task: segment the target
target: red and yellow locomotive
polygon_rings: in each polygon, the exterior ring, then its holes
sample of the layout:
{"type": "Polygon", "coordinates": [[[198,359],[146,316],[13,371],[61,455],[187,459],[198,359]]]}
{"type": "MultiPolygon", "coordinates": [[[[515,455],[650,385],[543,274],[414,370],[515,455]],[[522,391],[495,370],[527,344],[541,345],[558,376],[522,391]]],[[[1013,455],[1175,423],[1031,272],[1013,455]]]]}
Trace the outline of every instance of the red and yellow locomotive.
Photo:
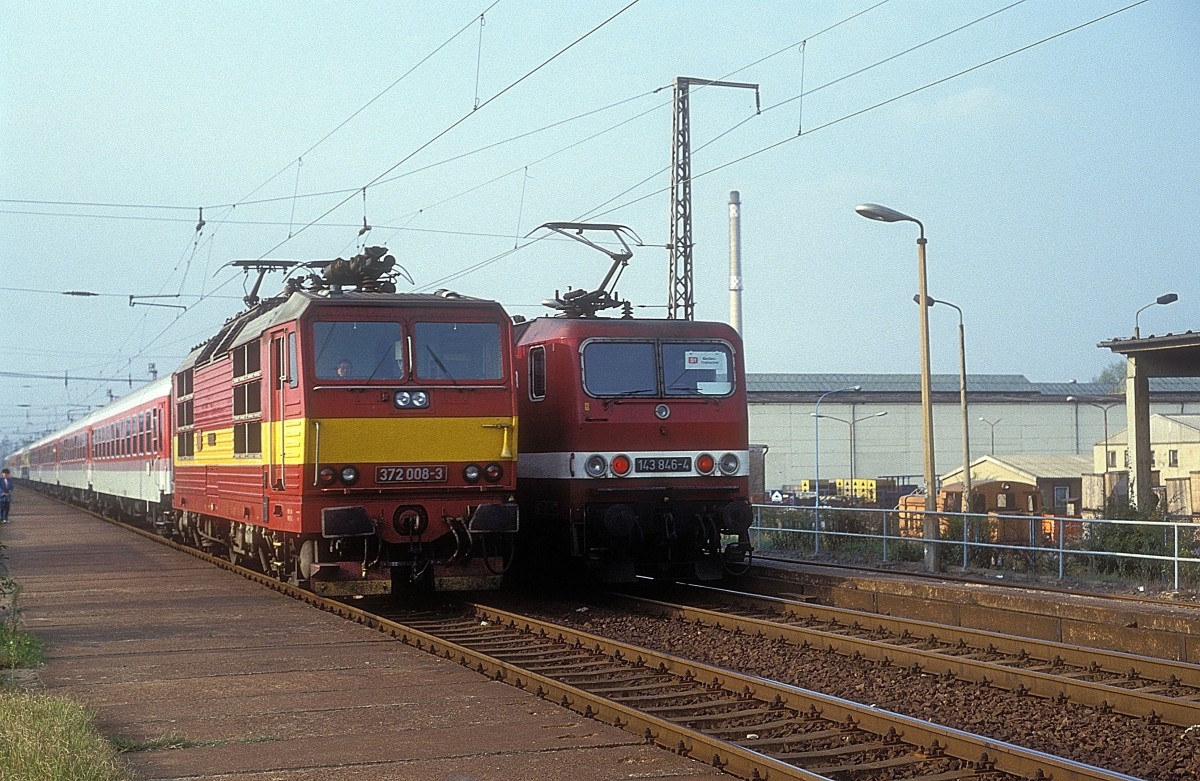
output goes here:
{"type": "Polygon", "coordinates": [[[517,368],[526,388],[521,392],[518,491],[522,507],[522,555],[557,564],[584,565],[599,581],[623,582],[639,576],[719,579],[731,567],[743,568],[750,555],[749,456],[747,403],[740,337],[724,323],[631,319],[631,307],[606,290],[632,255],[622,236],[623,226],[553,223],[544,226],[578,239],[584,230],[611,231],[623,244],[625,252],[611,251],[583,238],[584,243],[607,253],[615,262],[600,291],[572,291],[548,303],[562,314],[520,323],[515,327],[517,368]],[[596,317],[598,310],[621,305],[626,317],[615,319],[596,317]]]}
{"type": "MultiPolygon", "coordinates": [[[[498,303],[449,294],[397,294],[390,275],[395,261],[380,247],[353,258],[314,265],[322,271],[290,282],[285,295],[263,301],[247,296],[248,310],[228,320],[216,335],[193,350],[171,377],[168,407],[165,384],[158,386],[159,415],[171,414],[165,437],[151,441],[170,451],[171,477],[162,504],[150,512],[161,529],[279,576],[303,582],[322,594],[351,595],[386,593],[415,582],[446,590],[497,587],[510,560],[519,515],[515,501],[516,416],[510,319],[498,303]]],[[[81,498],[102,503],[117,485],[88,483],[81,498]]],[[[87,433],[93,443],[110,422],[98,412],[87,433]]],[[[262,262],[243,264],[264,273],[279,266],[262,262]]]]}

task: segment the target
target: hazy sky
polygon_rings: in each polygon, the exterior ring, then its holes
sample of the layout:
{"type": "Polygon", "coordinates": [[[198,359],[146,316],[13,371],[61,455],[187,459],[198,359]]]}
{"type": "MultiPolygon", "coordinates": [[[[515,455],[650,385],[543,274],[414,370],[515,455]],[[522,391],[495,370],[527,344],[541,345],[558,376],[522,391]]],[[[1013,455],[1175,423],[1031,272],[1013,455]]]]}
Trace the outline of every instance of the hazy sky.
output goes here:
{"type": "MultiPolygon", "coordinates": [[[[502,301],[513,313],[536,316],[556,289],[596,285],[609,267],[603,256],[569,241],[524,238],[546,221],[589,220],[627,224],[643,241],[616,290],[661,317],[667,298],[673,79],[680,76],[758,83],[762,114],[751,90],[692,87],[691,106],[696,311],[700,320],[728,317],[729,192],[741,192],[746,366],[752,372],[917,372],[917,226],[867,221],[852,211],[858,202],[879,202],[923,220],[928,235],[929,293],[965,310],[969,372],[1023,374],[1036,381],[1089,380],[1114,361],[1096,342],[1133,333],[1135,311],[1167,291],[1181,300],[1141,312],[1142,335],[1200,329],[1197,130],[1200,124],[1200,4],[1185,0],[1128,0],[719,2],[670,0],[559,2],[127,2],[0,3],[0,312],[0,437],[44,430],[128,387],[128,383],[77,378],[144,377],[151,361],[163,373],[241,307],[245,278],[224,264],[236,259],[352,256],[363,243],[388,245],[422,292],[442,287],[502,301]]],[[[931,311],[933,370],[957,373],[957,316],[943,306],[931,311]]]]}

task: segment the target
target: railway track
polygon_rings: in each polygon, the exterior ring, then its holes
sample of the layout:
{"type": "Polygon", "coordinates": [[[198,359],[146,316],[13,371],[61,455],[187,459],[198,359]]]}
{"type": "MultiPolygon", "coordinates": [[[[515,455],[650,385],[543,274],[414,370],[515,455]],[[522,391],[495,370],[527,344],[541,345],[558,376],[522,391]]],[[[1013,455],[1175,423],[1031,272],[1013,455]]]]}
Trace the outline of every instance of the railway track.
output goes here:
{"type": "Polygon", "coordinates": [[[930,781],[972,778],[1003,779],[1126,779],[1130,777],[834,697],[657,652],[487,606],[474,605],[469,613],[436,616],[425,614],[406,616],[390,632],[405,642],[459,662],[576,711],[641,735],[644,739],[742,777],[754,779],[822,779],[853,772],[861,777],[923,779],[930,781]]]}
{"type": "Polygon", "coordinates": [[[1071,702],[1107,711],[1186,727],[1200,723],[1200,667],[1156,658],[1005,635],[998,633],[837,608],[818,606],[806,602],[703,587],[681,587],[673,590],[671,602],[627,593],[618,597],[643,610],[658,615],[782,641],[805,648],[815,647],[841,654],[994,686],[1022,695],[1034,695],[1060,702],[1071,702]]]}
{"type": "Polygon", "coordinates": [[[934,781],[975,778],[990,781],[1025,779],[1135,779],[1126,775],[812,691],[651,650],[483,605],[470,605],[449,611],[394,613],[362,602],[357,606],[322,597],[133,527],[128,528],[332,613],[376,629],[411,646],[468,667],[485,676],[521,688],[578,713],[621,728],[657,745],[747,779],[907,778],[934,781]]]}

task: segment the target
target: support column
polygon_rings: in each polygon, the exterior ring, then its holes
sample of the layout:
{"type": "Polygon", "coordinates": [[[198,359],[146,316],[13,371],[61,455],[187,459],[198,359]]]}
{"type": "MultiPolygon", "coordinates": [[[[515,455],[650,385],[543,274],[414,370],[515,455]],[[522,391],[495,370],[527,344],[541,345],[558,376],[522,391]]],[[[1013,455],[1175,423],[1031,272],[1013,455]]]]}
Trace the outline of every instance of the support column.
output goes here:
{"type": "Polygon", "coordinates": [[[1149,396],[1148,378],[1138,365],[1136,357],[1130,354],[1127,358],[1126,387],[1127,441],[1129,464],[1129,501],[1133,507],[1144,511],[1152,509],[1152,480],[1149,396]]]}

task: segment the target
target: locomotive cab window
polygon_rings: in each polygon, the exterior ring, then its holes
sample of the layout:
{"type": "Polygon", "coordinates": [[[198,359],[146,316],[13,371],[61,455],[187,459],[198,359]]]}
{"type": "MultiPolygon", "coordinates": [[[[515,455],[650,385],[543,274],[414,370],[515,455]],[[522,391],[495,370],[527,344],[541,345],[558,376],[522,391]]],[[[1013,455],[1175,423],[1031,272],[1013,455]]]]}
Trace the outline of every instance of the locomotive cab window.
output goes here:
{"type": "Polygon", "coordinates": [[[584,387],[590,395],[599,397],[612,396],[632,397],[643,396],[725,396],[733,393],[733,358],[731,349],[727,344],[718,342],[661,342],[649,341],[629,342],[597,340],[585,343],[582,350],[582,364],[584,387]]]}
{"type": "Polygon", "coordinates": [[[545,399],[547,388],[546,363],[546,354],[545,347],[540,344],[529,349],[528,357],[529,377],[529,394],[531,400],[538,401],[545,399]]]}
{"type": "Polygon", "coordinates": [[[313,358],[317,380],[343,381],[398,380],[403,378],[405,369],[401,325],[396,322],[367,321],[363,322],[314,322],[313,327],[313,358]]]}
{"type": "Polygon", "coordinates": [[[499,324],[492,322],[417,322],[414,327],[414,360],[417,378],[421,380],[476,381],[497,381],[504,377],[503,354],[499,324]]]}
{"type": "Polygon", "coordinates": [[[732,356],[728,346],[717,343],[663,343],[662,350],[664,376],[666,380],[665,391],[667,396],[678,395],[688,396],[699,395],[727,395],[732,392],[732,356]]]}
{"type": "Polygon", "coordinates": [[[658,386],[654,344],[650,342],[628,342],[592,341],[583,346],[582,357],[584,388],[593,396],[656,396],[658,386]]]}

